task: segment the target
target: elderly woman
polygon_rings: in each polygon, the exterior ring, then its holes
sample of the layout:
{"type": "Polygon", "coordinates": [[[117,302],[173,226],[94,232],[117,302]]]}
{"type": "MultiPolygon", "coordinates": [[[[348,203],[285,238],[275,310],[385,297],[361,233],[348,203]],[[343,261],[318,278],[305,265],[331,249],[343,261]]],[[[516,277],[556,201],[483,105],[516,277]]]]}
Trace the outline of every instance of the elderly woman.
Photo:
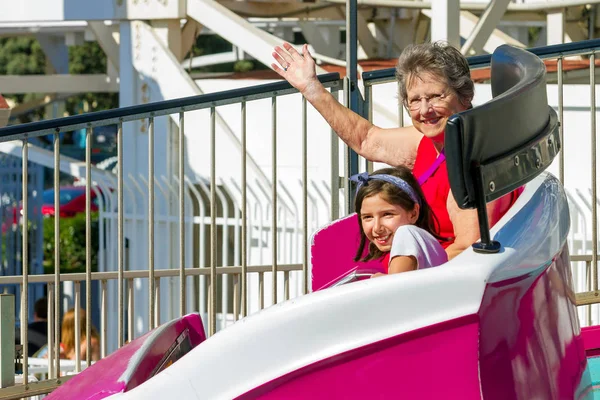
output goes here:
{"type": "MultiPolygon", "coordinates": [[[[288,43],[275,47],[273,55],[278,64],[271,64],[274,70],[302,93],[307,100],[316,108],[342,140],[357,153],[369,160],[396,166],[403,165],[411,169],[417,178],[438,221],[438,235],[450,239],[442,244],[451,259],[479,239],[478,219],[476,210],[461,210],[451,194],[443,150],[445,125],[450,116],[470,108],[474,93],[474,85],[470,77],[468,62],[457,49],[445,44],[439,42],[408,46],[402,53],[396,68],[396,76],[399,82],[399,98],[410,114],[413,126],[385,129],[376,126],[339,103],[323,86],[316,77],[315,63],[308,50],[305,44],[301,54],[288,43]]],[[[491,226],[510,208],[516,197],[517,193],[511,193],[488,204],[488,215],[491,226]]]]}

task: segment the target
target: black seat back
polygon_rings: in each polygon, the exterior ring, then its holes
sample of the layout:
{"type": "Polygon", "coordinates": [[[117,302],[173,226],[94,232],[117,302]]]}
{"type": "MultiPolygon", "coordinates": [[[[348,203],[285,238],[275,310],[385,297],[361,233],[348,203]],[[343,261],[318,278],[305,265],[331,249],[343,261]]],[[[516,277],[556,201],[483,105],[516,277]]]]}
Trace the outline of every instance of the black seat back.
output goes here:
{"type": "Polygon", "coordinates": [[[556,112],[548,106],[545,77],[545,66],[537,56],[525,50],[505,45],[496,48],[491,60],[492,100],[482,105],[452,116],[447,123],[445,137],[445,148],[449,178],[452,193],[459,206],[464,209],[478,208],[482,243],[475,246],[476,251],[496,252],[500,245],[493,245],[489,237],[489,228],[485,204],[509,193],[533,179],[549,166],[560,149],[559,126],[556,112]]]}

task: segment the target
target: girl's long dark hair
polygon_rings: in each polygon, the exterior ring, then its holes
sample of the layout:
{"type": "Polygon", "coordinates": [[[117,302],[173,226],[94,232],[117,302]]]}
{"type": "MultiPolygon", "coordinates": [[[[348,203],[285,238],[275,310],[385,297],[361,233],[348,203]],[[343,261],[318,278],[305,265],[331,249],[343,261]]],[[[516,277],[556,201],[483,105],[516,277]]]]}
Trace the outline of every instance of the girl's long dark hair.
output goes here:
{"type": "MultiPolygon", "coordinates": [[[[395,185],[386,181],[374,179],[369,181],[360,188],[355,198],[355,209],[360,229],[360,243],[355,256],[354,261],[366,261],[381,258],[384,254],[375,244],[369,241],[362,227],[361,214],[361,209],[364,199],[380,193],[383,199],[391,204],[398,205],[408,211],[414,209],[415,203],[406,192],[395,185]],[[367,255],[364,250],[367,243],[369,243],[367,255]]],[[[385,174],[395,176],[404,180],[411,186],[421,201],[420,211],[415,225],[429,232],[438,240],[447,241],[448,239],[440,236],[437,232],[439,232],[439,223],[425,199],[424,195],[420,186],[410,170],[406,167],[400,166],[400,167],[380,169],[369,175],[385,174]]]]}

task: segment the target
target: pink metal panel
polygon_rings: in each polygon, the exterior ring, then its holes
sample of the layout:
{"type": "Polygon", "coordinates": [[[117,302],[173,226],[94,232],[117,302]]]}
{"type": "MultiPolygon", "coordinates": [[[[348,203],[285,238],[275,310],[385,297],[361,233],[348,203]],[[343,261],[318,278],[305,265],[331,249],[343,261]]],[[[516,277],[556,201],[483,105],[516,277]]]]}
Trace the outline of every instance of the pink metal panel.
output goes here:
{"type": "Polygon", "coordinates": [[[582,398],[589,388],[590,380],[586,367],[586,356],[577,318],[568,260],[567,246],[551,263],[514,278],[489,284],[486,289],[479,314],[481,321],[480,363],[482,392],[485,399],[565,399],[582,398]]]}
{"type": "Polygon", "coordinates": [[[457,398],[474,399],[481,398],[478,371],[478,321],[476,315],[470,315],[406,333],[344,353],[308,366],[263,385],[239,397],[238,399],[352,399],[388,399],[397,398],[416,399],[457,398]]]}
{"type": "Polygon", "coordinates": [[[378,260],[367,262],[358,262],[354,261],[354,257],[360,242],[360,230],[355,213],[343,218],[335,221],[316,232],[312,239],[311,253],[312,275],[312,291],[320,290],[328,287],[349,272],[358,268],[360,269],[384,272],[381,262],[378,260]]]}
{"type": "Polygon", "coordinates": [[[190,314],[170,322],[134,340],[115,352],[86,369],[77,376],[54,391],[47,397],[49,400],[56,399],[66,400],[70,399],[85,400],[95,400],[104,398],[114,394],[130,390],[150,378],[166,353],[180,334],[187,328],[192,349],[206,339],[201,319],[198,314],[190,314]]]}
{"type": "Polygon", "coordinates": [[[586,354],[588,357],[600,355],[600,326],[591,326],[589,327],[583,327],[581,330],[583,340],[586,352],[586,354]]]}

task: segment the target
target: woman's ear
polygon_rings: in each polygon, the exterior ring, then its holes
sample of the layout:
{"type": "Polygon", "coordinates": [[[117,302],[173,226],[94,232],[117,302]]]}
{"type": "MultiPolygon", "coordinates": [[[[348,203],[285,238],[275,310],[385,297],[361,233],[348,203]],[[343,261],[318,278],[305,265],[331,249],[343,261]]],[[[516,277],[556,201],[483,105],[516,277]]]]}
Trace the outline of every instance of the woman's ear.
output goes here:
{"type": "Polygon", "coordinates": [[[411,224],[415,224],[417,221],[419,217],[420,211],[420,206],[419,204],[415,204],[413,209],[410,211],[409,216],[410,222],[411,224]]]}

